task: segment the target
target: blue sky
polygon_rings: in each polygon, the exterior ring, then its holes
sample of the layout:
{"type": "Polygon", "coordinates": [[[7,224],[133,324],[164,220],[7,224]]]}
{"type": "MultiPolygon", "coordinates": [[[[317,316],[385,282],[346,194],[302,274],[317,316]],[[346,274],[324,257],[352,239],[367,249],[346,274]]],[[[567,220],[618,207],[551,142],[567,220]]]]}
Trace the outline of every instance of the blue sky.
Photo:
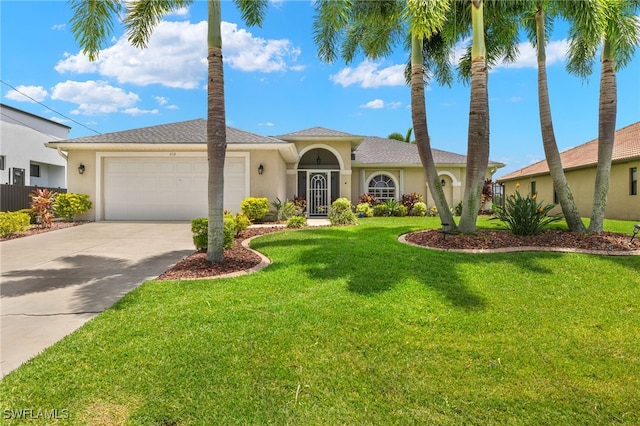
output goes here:
{"type": "MultiPolygon", "coordinates": [[[[191,7],[167,17],[157,28],[146,51],[129,47],[119,26],[97,62],[89,63],[81,54],[70,30],[71,9],[66,1],[14,1],[0,0],[1,43],[0,96],[2,103],[61,122],[72,127],[70,138],[109,132],[206,117],[206,1],[196,1],[191,7]],[[14,91],[9,85],[41,102],[37,103],[14,91]]],[[[271,1],[263,28],[245,26],[231,1],[223,1],[223,54],[225,58],[225,88],[227,125],[265,135],[279,135],[316,126],[362,135],[385,137],[393,132],[405,133],[411,125],[410,92],[404,81],[403,70],[408,54],[399,45],[393,56],[374,62],[360,56],[349,65],[339,60],[331,65],[318,60],[312,29],[314,9],[312,1],[271,1]]],[[[491,159],[508,165],[496,173],[498,177],[544,158],[537,111],[537,79],[533,51],[523,37],[518,63],[498,67],[490,73],[489,84],[491,128],[491,159]]],[[[548,49],[548,79],[557,140],[561,151],[597,138],[599,64],[587,81],[568,75],[564,67],[566,26],[558,24],[548,49]]],[[[429,128],[433,147],[462,154],[466,154],[469,99],[469,86],[456,82],[452,88],[430,85],[426,93],[429,128]]],[[[630,65],[618,73],[618,129],[640,120],[640,52],[636,54],[630,65]]]]}

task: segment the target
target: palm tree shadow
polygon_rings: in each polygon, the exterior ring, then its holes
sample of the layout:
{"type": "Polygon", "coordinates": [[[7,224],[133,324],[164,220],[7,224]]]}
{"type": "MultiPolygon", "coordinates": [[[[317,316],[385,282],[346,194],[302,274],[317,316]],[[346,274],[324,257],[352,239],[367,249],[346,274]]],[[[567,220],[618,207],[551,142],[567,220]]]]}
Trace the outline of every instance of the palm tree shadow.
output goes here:
{"type": "Polygon", "coordinates": [[[68,293],[62,293],[60,297],[65,297],[73,312],[99,312],[109,307],[131,290],[146,281],[156,277],[169,268],[177,261],[193,252],[186,250],[178,250],[150,257],[134,262],[116,258],[91,255],[75,255],[58,259],[59,266],[54,268],[13,271],[2,274],[2,283],[0,283],[0,298],[11,298],[42,294],[43,297],[49,297],[48,292],[68,289],[68,293]]]}

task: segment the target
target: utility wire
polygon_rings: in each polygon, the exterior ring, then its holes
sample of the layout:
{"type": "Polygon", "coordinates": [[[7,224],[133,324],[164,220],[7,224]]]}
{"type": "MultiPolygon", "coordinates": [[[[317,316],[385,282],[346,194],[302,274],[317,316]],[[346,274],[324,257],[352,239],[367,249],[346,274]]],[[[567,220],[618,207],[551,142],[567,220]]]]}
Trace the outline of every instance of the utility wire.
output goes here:
{"type": "Polygon", "coordinates": [[[12,89],[36,103],[46,108],[54,113],[83,127],[99,135],[102,133],[91,128],[61,113],[38,101],[26,94],[22,92],[8,83],[1,79],[0,78],[0,82],[4,84],[12,89]]]}

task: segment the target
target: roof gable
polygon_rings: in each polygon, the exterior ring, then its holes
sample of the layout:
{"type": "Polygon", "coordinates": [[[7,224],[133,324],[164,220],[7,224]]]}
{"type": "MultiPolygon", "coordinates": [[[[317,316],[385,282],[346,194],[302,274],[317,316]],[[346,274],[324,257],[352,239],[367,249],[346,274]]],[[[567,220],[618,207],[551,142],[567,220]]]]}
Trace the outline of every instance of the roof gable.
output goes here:
{"type": "MultiPolygon", "coordinates": [[[[640,121],[615,131],[614,146],[612,156],[612,162],[625,160],[629,159],[640,158],[640,121]]],[[[598,138],[586,143],[567,150],[560,154],[562,163],[565,170],[591,166],[596,166],[598,157],[598,138]]],[[[528,166],[506,175],[497,180],[507,180],[516,179],[524,177],[549,173],[548,165],[546,159],[528,166]]]]}
{"type": "Polygon", "coordinates": [[[289,133],[284,135],[276,136],[279,138],[285,139],[288,138],[311,137],[359,137],[351,134],[322,127],[314,127],[312,128],[306,129],[289,133]]]}

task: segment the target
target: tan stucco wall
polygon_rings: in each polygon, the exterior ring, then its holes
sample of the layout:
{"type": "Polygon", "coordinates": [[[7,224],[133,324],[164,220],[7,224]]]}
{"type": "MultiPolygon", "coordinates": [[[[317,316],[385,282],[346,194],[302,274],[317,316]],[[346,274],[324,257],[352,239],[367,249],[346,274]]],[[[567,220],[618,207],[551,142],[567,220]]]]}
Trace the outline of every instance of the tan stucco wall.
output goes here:
{"type": "Polygon", "coordinates": [[[96,205],[96,155],[95,151],[70,151],[68,155],[67,182],[68,192],[77,193],[83,193],[89,195],[91,201],[94,207],[86,213],[77,218],[81,220],[88,220],[92,221],[96,219],[95,207],[96,205]],[[81,164],[85,165],[85,171],[82,175],[78,173],[78,168],[81,164]]]}
{"type": "MultiPolygon", "coordinates": [[[[629,174],[630,167],[637,167],[640,171],[640,161],[613,164],[610,177],[610,185],[605,213],[605,217],[609,219],[628,220],[640,221],[640,195],[629,195],[629,188],[630,179],[629,174]]],[[[591,217],[596,168],[591,168],[576,170],[566,172],[566,176],[582,218],[587,218],[591,217]]],[[[507,196],[514,193],[516,188],[516,183],[520,184],[519,192],[523,195],[530,193],[531,181],[535,181],[538,195],[537,199],[547,204],[552,204],[554,199],[553,184],[550,175],[545,175],[505,182],[505,192],[507,196]]],[[[551,213],[562,213],[558,205],[551,213]]]]}

